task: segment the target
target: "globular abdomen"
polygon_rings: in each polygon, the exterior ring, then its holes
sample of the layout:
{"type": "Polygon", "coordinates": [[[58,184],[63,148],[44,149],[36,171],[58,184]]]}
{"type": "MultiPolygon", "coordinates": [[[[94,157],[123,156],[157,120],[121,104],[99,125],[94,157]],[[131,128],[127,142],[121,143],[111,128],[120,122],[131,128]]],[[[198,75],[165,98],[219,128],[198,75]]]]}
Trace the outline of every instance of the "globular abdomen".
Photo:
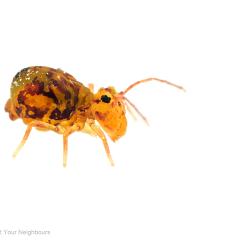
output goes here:
{"type": "Polygon", "coordinates": [[[84,114],[90,105],[92,94],[89,89],[79,82],[71,75],[59,69],[52,69],[54,68],[35,66],[37,67],[32,67],[26,68],[17,73],[12,82],[11,89],[11,97],[8,101],[5,108],[9,113],[10,119],[22,118],[25,123],[28,123],[34,120],[39,120],[54,125],[63,124],[68,125],[72,125],[80,115],[84,118],[84,114]]]}

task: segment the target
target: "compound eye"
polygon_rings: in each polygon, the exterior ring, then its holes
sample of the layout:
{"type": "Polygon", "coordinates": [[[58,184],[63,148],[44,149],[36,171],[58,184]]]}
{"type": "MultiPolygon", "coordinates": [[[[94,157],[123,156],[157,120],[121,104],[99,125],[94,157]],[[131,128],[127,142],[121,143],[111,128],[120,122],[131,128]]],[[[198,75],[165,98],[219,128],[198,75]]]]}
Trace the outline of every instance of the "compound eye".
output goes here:
{"type": "Polygon", "coordinates": [[[102,95],[101,97],[101,101],[105,103],[109,103],[111,100],[111,98],[106,95],[102,95]]]}

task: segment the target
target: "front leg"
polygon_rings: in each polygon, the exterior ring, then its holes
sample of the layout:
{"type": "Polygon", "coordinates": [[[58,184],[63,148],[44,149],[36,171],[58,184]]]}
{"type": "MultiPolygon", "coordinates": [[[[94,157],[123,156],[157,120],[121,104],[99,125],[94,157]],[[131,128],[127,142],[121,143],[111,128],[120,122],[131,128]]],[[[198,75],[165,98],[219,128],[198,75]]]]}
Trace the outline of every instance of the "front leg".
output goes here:
{"type": "Polygon", "coordinates": [[[113,161],[111,156],[110,151],[106,137],[104,133],[99,126],[94,123],[94,121],[88,121],[87,124],[89,124],[89,125],[95,134],[102,140],[105,150],[106,153],[108,157],[109,161],[112,166],[114,166],[114,161],[113,161]]]}

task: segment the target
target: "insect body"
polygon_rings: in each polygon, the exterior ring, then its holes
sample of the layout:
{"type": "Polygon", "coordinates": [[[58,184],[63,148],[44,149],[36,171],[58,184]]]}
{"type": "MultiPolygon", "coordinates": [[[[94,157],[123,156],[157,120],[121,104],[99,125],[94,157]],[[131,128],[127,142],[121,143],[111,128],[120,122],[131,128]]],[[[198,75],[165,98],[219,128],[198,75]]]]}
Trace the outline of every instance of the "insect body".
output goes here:
{"type": "Polygon", "coordinates": [[[118,92],[112,87],[104,88],[100,88],[96,94],[93,93],[93,85],[85,86],[69,74],[59,69],[55,69],[47,67],[35,66],[26,68],[17,73],[12,82],[11,89],[11,96],[5,105],[5,109],[9,114],[11,120],[22,118],[23,122],[28,126],[24,136],[20,144],[14,153],[15,157],[26,141],[33,127],[35,127],[39,130],[51,130],[63,135],[63,165],[66,166],[67,162],[67,158],[68,136],[75,131],[82,131],[100,137],[103,143],[111,165],[115,165],[111,157],[108,144],[104,132],[114,141],[115,141],[125,134],[127,126],[126,112],[125,108],[131,112],[132,107],[146,122],[146,119],[139,111],[125,96],[128,91],[138,84],[154,80],[168,84],[183,90],[181,86],[176,85],[165,80],[154,78],[150,78],[139,81],[131,85],[124,91],[118,92]]]}

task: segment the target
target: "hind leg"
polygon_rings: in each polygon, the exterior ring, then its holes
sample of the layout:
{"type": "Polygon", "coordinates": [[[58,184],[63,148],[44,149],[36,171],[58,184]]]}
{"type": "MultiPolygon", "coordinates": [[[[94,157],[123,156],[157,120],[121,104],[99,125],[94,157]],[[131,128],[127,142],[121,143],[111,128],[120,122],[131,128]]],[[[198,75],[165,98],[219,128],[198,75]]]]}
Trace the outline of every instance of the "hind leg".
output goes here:
{"type": "Polygon", "coordinates": [[[12,120],[16,120],[18,118],[20,117],[16,114],[16,113],[13,107],[11,99],[8,99],[8,100],[5,105],[5,111],[9,113],[9,118],[12,120]]]}
{"type": "Polygon", "coordinates": [[[57,127],[44,122],[38,121],[31,121],[33,122],[29,123],[25,132],[24,136],[21,141],[20,143],[14,152],[13,155],[14,159],[18,154],[19,152],[22,148],[26,142],[30,134],[33,127],[37,127],[46,130],[52,130],[59,133],[63,133],[60,131],[62,130],[57,127]]]}
{"type": "Polygon", "coordinates": [[[26,130],[24,136],[22,140],[16,149],[13,154],[13,158],[15,158],[18,154],[20,150],[21,150],[28,138],[32,129],[32,127],[33,126],[29,125],[26,130]]]}

